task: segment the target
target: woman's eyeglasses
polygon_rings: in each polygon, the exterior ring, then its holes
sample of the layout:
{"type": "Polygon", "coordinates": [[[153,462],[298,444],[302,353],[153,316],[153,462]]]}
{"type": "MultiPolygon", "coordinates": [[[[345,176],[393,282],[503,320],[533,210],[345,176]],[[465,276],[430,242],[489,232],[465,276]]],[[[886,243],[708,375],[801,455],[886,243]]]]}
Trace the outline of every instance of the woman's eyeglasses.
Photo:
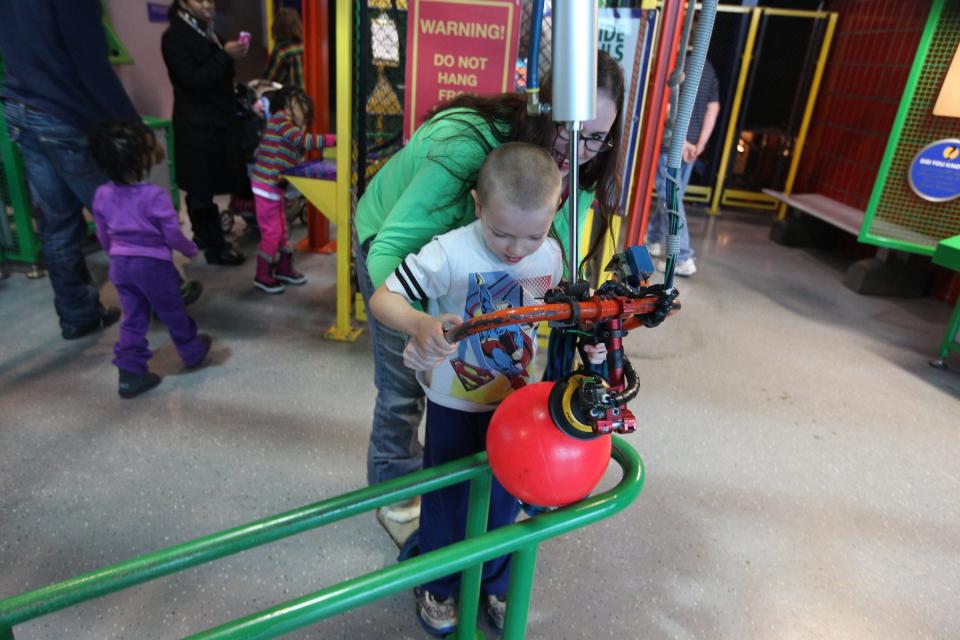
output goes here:
{"type": "MultiPolygon", "coordinates": [[[[614,144],[608,138],[609,134],[603,135],[597,134],[588,138],[578,132],[578,136],[585,149],[593,153],[598,153],[607,151],[613,148],[614,144]]],[[[565,127],[561,124],[556,124],[557,138],[565,143],[569,140],[568,133],[565,127]]]]}

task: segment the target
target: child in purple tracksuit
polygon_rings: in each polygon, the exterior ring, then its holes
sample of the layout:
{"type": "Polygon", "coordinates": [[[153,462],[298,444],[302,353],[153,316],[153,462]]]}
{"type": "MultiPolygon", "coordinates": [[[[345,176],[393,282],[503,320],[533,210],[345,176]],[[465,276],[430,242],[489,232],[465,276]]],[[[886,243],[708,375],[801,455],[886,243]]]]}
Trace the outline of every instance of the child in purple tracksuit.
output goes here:
{"type": "Polygon", "coordinates": [[[161,378],[147,369],[151,354],[146,337],[151,322],[151,310],[167,327],[176,349],[187,368],[198,367],[210,350],[211,338],[204,334],[198,334],[196,324],[186,313],[180,289],[180,277],[172,261],[171,250],[175,249],[187,257],[195,256],[198,247],[183,235],[177,214],[166,189],[143,181],[153,162],[157,143],[150,129],[141,122],[117,121],[98,125],[90,135],[90,145],[93,157],[111,180],[97,189],[92,206],[98,239],[110,258],[109,277],[117,289],[123,314],[113,362],[119,369],[119,395],[124,398],[132,398],[158,385],[161,378]]]}

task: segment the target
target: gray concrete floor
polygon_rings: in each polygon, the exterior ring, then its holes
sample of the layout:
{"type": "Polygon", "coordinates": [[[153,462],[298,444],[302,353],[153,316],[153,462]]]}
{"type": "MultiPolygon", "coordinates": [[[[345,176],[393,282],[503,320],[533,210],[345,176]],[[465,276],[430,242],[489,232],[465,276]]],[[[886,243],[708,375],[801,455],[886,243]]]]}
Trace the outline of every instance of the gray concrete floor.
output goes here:
{"type": "MultiPolygon", "coordinates": [[[[949,639],[960,635],[960,374],[928,367],[951,311],[942,301],[861,297],[841,286],[844,262],[819,251],[781,248],[767,241],[767,226],[759,216],[727,215],[719,219],[691,218],[701,272],[679,283],[685,310],[658,329],[633,332],[626,351],[644,379],[643,392],[631,405],[643,424],[629,439],[648,465],[646,487],[633,507],[609,520],[542,545],[527,637],[538,639],[634,638],[721,639],[949,639]]],[[[363,487],[365,449],[374,394],[369,339],[346,345],[321,338],[334,317],[333,257],[312,255],[299,259],[311,282],[280,297],[267,297],[251,288],[252,265],[233,270],[196,263],[188,269],[207,289],[191,311],[202,329],[214,335],[213,366],[185,374],[161,326],[151,331],[154,370],[166,377],[160,387],[134,402],[119,399],[110,355],[117,329],[73,343],[60,340],[49,284],[17,275],[0,283],[0,593],[3,598],[160,548],[363,487]]],[[[393,563],[396,550],[370,514],[158,580],[16,627],[16,638],[173,638],[198,631],[393,563]]],[[[414,620],[412,595],[401,594],[293,633],[290,638],[426,638],[414,620]]],[[[97,280],[105,281],[106,258],[98,253],[89,258],[97,280]]],[[[615,484],[619,474],[611,468],[602,486],[615,484]]],[[[103,298],[115,302],[115,291],[106,283],[103,298]]]]}

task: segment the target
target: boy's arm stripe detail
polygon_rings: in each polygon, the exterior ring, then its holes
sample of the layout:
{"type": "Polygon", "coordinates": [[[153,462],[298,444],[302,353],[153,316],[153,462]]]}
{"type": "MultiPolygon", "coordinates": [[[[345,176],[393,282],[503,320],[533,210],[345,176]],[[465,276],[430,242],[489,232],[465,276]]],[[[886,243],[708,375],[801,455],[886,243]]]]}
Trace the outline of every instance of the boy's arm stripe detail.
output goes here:
{"type": "Polygon", "coordinates": [[[412,290],[408,284],[403,274],[401,273],[400,266],[395,269],[394,274],[399,282],[403,288],[409,300],[416,301],[417,299],[412,290]]]}
{"type": "Polygon", "coordinates": [[[400,264],[399,268],[403,269],[410,282],[416,289],[419,295],[415,300],[426,300],[427,296],[417,281],[405,260],[400,264]]]}

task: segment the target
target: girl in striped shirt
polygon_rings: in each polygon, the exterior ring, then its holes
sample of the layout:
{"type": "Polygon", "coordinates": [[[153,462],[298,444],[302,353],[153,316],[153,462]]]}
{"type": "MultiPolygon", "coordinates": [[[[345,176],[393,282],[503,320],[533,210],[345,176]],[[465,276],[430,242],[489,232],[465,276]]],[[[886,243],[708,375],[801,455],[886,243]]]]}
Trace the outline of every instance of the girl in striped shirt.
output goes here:
{"type": "Polygon", "coordinates": [[[306,277],[294,269],[284,207],[285,180],[284,174],[300,162],[307,151],[318,150],[335,144],[335,136],[330,134],[309,134],[305,130],[312,120],[313,104],[309,96],[297,87],[289,86],[277,93],[272,102],[273,112],[267,123],[256,154],[251,180],[255,203],[257,222],[262,236],[258,249],[255,287],[267,293],[283,293],[286,284],[301,285],[306,282],[306,277]]]}

